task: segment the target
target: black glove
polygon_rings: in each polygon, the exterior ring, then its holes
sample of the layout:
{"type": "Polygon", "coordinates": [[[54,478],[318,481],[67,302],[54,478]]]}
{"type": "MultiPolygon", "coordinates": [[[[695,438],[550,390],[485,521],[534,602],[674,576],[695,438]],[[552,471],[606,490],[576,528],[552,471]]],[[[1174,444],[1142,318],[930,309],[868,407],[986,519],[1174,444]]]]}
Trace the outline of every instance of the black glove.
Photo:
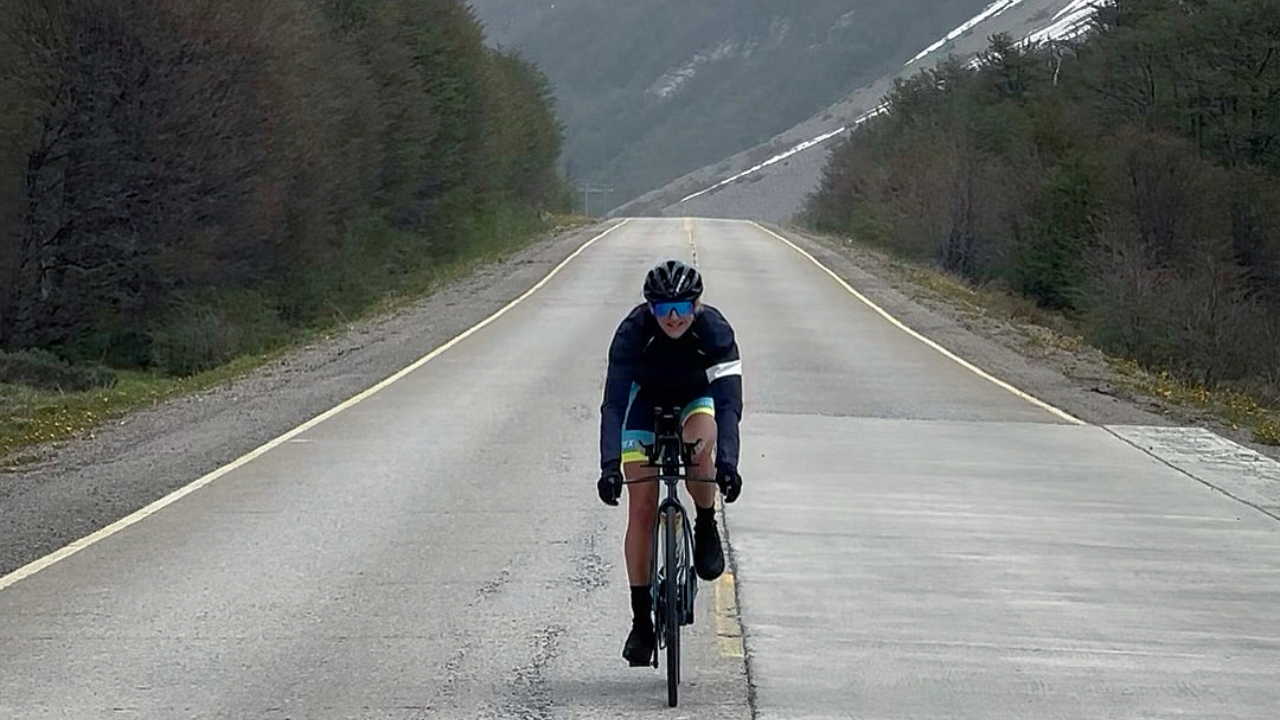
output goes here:
{"type": "Polygon", "coordinates": [[[597,486],[600,499],[607,505],[616,506],[621,495],[623,486],[623,477],[621,473],[616,470],[604,470],[599,480],[597,486]]]}
{"type": "Polygon", "coordinates": [[[742,479],[734,466],[728,463],[717,463],[717,483],[720,488],[725,503],[733,503],[741,493],[742,485],[742,479]]]}

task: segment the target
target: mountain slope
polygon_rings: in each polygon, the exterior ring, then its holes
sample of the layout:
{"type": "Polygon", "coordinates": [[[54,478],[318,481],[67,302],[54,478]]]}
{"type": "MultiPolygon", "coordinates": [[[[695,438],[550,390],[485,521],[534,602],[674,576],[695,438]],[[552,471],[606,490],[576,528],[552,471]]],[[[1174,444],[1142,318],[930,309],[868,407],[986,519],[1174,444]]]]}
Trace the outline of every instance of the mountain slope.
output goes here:
{"type": "Polygon", "coordinates": [[[846,97],[749,150],[726,157],[684,175],[617,208],[615,214],[726,217],[782,222],[799,210],[807,193],[816,187],[828,155],[841,129],[853,126],[858,119],[875,110],[897,77],[906,77],[952,54],[962,57],[971,56],[987,48],[991,36],[1005,31],[1016,38],[1027,38],[1052,30],[1059,34],[1073,22],[1079,22],[1088,5],[1081,0],[998,0],[984,4],[969,22],[961,21],[921,44],[885,74],[851,92],[846,97]],[[818,138],[826,139],[772,164],[750,172],[754,168],[818,138]],[[933,45],[939,38],[945,38],[941,44],[933,45]]]}
{"type": "Polygon", "coordinates": [[[513,47],[537,64],[554,85],[559,113],[566,127],[565,154],[569,173],[579,181],[612,184],[623,198],[631,198],[701,166],[752,147],[904,63],[924,47],[985,7],[989,0],[809,0],[802,5],[782,2],[734,3],[727,0],[634,0],[625,4],[601,0],[558,0],[554,3],[523,0],[471,0],[491,43],[513,47]]]}

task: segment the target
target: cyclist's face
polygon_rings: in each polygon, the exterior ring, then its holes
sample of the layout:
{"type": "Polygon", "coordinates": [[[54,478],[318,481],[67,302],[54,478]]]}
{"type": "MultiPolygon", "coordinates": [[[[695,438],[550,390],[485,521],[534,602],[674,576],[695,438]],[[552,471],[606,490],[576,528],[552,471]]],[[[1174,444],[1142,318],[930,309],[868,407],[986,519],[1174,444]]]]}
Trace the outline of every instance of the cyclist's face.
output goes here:
{"type": "Polygon", "coordinates": [[[681,337],[692,324],[694,317],[693,309],[697,306],[691,303],[688,307],[670,308],[650,305],[664,332],[670,337],[674,339],[681,337]],[[665,315],[659,313],[666,310],[665,315]]]}

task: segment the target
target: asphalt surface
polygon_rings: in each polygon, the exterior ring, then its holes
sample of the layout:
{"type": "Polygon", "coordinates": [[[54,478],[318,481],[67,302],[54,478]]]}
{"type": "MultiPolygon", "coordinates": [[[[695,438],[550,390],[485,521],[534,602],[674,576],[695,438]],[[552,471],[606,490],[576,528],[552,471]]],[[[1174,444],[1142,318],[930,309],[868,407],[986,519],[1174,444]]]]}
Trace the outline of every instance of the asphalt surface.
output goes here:
{"type": "MultiPolygon", "coordinates": [[[[534,295],[417,370],[159,511],[0,591],[0,718],[558,718],[601,717],[928,718],[1275,717],[1280,687],[1280,523],[1262,511],[1223,493],[1189,461],[1163,459],[1189,446],[1165,432],[1075,424],[976,375],[886,321],[789,247],[748,223],[634,219],[583,252],[534,295]],[[695,256],[708,275],[708,297],[736,326],[744,360],[743,497],[726,509],[734,583],[705,584],[685,649],[686,680],[680,708],[668,711],[661,671],[627,668],[619,653],[629,614],[621,548],[626,508],[606,508],[594,496],[599,401],[608,339],[637,296],[644,269],[666,255],[695,256]]],[[[1227,452],[1214,463],[1214,473],[1231,475],[1227,452]]]]}
{"type": "Polygon", "coordinates": [[[70,441],[42,446],[19,458],[15,468],[0,463],[0,576],[93,532],[249,452],[400,371],[489,316],[525,292],[603,228],[596,227],[554,233],[442,286],[430,295],[379,317],[349,322],[232,381],[199,392],[178,396],[99,425],[90,433],[70,441]]]}

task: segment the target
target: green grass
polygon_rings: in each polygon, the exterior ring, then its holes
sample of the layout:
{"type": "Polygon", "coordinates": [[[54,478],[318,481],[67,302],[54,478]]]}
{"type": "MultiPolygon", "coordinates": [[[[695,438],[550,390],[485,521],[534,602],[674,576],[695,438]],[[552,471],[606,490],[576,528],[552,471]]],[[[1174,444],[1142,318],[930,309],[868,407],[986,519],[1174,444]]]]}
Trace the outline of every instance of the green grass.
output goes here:
{"type": "Polygon", "coordinates": [[[1159,398],[1172,405],[1196,409],[1229,424],[1232,429],[1247,428],[1255,441],[1261,444],[1280,446],[1280,412],[1263,406],[1257,398],[1262,394],[1223,387],[1211,388],[1182,380],[1163,370],[1152,371],[1129,359],[1111,358],[1111,362],[1123,380],[1122,385],[1128,390],[1159,398]]]}
{"type": "Polygon", "coordinates": [[[114,387],[67,393],[36,389],[21,385],[0,384],[0,470],[20,465],[29,460],[20,451],[39,445],[88,434],[106,422],[118,419],[130,412],[176,396],[205,389],[238,376],[269,361],[284,351],[283,346],[273,351],[239,358],[215,369],[183,378],[170,377],[140,372],[121,371],[114,387]]]}
{"type": "Polygon", "coordinates": [[[889,255],[885,257],[894,270],[914,284],[928,289],[936,295],[944,298],[952,305],[969,313],[1028,323],[1037,328],[1031,340],[1032,344],[1068,350],[1079,349],[1084,343],[1084,339],[1072,323],[1060,313],[1042,308],[1029,298],[1013,293],[998,285],[976,286],[960,277],[943,271],[889,255]]]}
{"type": "Polygon", "coordinates": [[[432,293],[444,285],[559,232],[592,224],[595,219],[577,216],[554,216],[545,223],[543,231],[521,236],[499,235],[471,254],[449,262],[432,265],[406,279],[399,289],[386,291],[363,307],[337,309],[314,326],[289,331],[268,348],[239,356],[213,368],[181,378],[159,373],[119,371],[115,387],[78,392],[61,392],[35,389],[24,385],[0,384],[0,472],[29,463],[35,456],[30,451],[42,445],[88,435],[105,423],[117,420],[130,413],[173,398],[211,388],[244,375],[302,345],[330,338],[344,325],[396,311],[432,293]]]}

